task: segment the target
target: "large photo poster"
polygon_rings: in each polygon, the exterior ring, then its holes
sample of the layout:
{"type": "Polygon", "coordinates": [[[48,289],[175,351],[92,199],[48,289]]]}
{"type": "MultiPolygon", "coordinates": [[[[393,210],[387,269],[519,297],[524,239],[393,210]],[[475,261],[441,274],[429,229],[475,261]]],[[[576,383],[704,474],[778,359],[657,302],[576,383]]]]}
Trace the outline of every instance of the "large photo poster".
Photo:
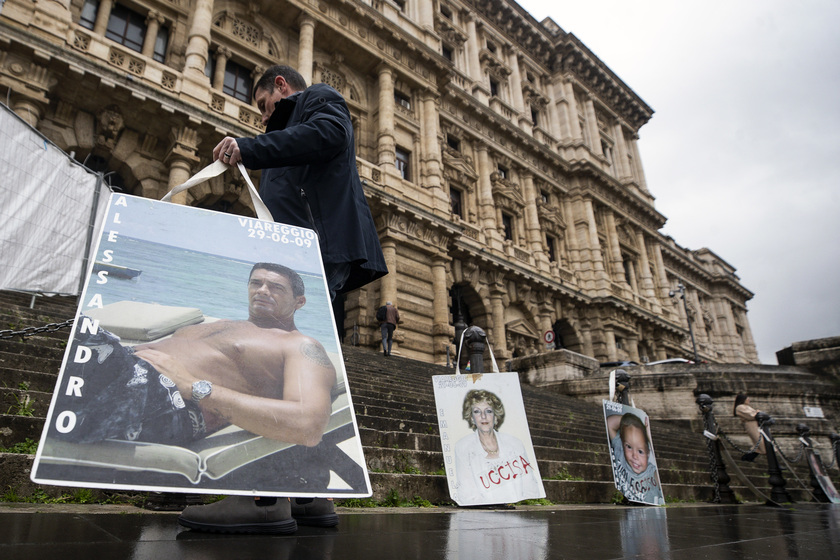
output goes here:
{"type": "Polygon", "coordinates": [[[546,497],[534,452],[517,373],[502,373],[434,376],[433,383],[446,473],[451,497],[459,506],[502,504],[546,497]]]}
{"type": "Polygon", "coordinates": [[[628,501],[653,505],[664,505],[665,501],[657,467],[650,429],[649,417],[644,411],[630,406],[603,399],[603,405],[609,450],[616,489],[623,494],[628,501]]]}
{"type": "Polygon", "coordinates": [[[363,497],[371,494],[315,231],[124,195],[114,194],[111,201],[53,397],[31,476],[37,483],[106,488],[211,493],[333,497],[363,497]]]}

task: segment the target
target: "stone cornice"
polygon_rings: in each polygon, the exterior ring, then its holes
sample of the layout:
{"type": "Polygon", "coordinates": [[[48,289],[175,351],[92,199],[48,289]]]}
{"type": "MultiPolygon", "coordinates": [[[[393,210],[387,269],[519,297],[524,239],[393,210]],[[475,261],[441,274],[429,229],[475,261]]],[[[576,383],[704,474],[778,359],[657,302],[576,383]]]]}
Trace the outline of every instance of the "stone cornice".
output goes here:
{"type": "Polygon", "coordinates": [[[574,75],[578,81],[597,95],[598,100],[617,114],[636,132],[651,118],[654,112],[649,106],[578,39],[572,34],[567,34],[557,46],[554,72],[574,75]]]}

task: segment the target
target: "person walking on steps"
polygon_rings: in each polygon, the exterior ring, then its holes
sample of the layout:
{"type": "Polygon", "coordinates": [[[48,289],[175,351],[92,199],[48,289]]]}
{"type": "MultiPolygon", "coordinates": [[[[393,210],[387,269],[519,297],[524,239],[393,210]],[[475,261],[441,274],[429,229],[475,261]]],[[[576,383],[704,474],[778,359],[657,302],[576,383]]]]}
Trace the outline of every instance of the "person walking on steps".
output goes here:
{"type": "Polygon", "coordinates": [[[400,321],[400,317],[398,309],[393,305],[391,301],[387,301],[385,305],[379,308],[377,312],[377,318],[380,322],[383,352],[384,356],[390,356],[392,347],[393,335],[395,329],[400,321]]]}

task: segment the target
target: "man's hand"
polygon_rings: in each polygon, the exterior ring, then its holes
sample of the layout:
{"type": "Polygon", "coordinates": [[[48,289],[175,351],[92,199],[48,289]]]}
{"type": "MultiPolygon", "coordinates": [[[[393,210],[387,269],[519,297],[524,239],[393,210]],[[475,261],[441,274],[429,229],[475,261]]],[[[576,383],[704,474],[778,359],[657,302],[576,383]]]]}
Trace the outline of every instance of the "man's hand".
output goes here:
{"type": "Polygon", "coordinates": [[[192,383],[199,380],[189,373],[180,361],[165,353],[151,348],[146,348],[135,351],[135,355],[147,361],[155,367],[159,372],[173,381],[184,399],[188,401],[192,399],[192,383]]]}
{"type": "Polygon", "coordinates": [[[235,139],[231,137],[226,137],[213,149],[213,157],[214,161],[221,160],[222,162],[233,166],[239,161],[241,161],[241,153],[235,139]]]}

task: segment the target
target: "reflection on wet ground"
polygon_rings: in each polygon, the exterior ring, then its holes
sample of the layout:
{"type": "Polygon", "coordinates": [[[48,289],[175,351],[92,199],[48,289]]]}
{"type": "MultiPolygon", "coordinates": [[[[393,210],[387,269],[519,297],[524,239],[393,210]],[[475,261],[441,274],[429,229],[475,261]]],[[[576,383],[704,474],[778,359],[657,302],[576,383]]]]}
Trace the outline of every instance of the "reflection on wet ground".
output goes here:
{"type": "Polygon", "coordinates": [[[178,527],[175,514],[153,513],[138,509],[97,509],[97,505],[69,508],[30,505],[0,507],[0,556],[3,560],[52,558],[109,560],[114,559],[292,559],[457,559],[506,560],[643,558],[648,559],[840,559],[840,504],[796,504],[782,509],[760,505],[716,506],[703,504],[664,507],[560,506],[497,511],[448,508],[399,510],[342,510],[340,526],[330,529],[301,527],[294,536],[230,536],[195,533],[178,527]]]}

